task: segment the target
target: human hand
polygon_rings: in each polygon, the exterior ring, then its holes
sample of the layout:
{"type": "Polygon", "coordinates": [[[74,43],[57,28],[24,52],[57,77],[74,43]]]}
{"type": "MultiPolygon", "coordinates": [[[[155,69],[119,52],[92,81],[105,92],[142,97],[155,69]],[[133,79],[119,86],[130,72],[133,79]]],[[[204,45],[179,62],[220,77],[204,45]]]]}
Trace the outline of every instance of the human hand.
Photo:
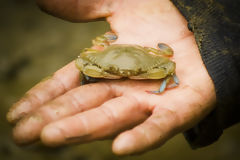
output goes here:
{"type": "Polygon", "coordinates": [[[18,144],[27,144],[39,139],[45,144],[52,146],[79,142],[80,143],[102,139],[115,138],[113,142],[113,152],[117,154],[128,154],[140,152],[159,146],[176,134],[180,133],[193,126],[206,116],[214,108],[215,98],[215,93],[213,84],[207,72],[203,63],[193,35],[187,28],[187,22],[172,4],[167,0],[148,0],[114,1],[106,0],[99,3],[93,0],[86,3],[82,1],[78,2],[79,7],[74,9],[74,1],[67,0],[59,2],[55,0],[49,1],[42,0],[42,6],[48,11],[70,20],[79,21],[93,19],[107,16],[107,21],[110,23],[112,30],[118,34],[118,39],[115,43],[137,44],[149,47],[156,47],[157,42],[166,43],[172,47],[175,53],[173,59],[176,63],[176,73],[180,81],[180,85],[174,89],[170,89],[159,95],[145,92],[147,90],[157,90],[162,81],[148,80],[144,81],[124,80],[104,81],[97,83],[80,86],[79,71],[72,62],[58,71],[50,78],[41,82],[27,92],[25,96],[13,106],[7,116],[8,120],[16,125],[13,131],[14,138],[18,144]],[[92,7],[90,11],[88,7],[81,5],[88,5],[92,7]],[[81,16],[76,13],[82,13],[81,16]]]}

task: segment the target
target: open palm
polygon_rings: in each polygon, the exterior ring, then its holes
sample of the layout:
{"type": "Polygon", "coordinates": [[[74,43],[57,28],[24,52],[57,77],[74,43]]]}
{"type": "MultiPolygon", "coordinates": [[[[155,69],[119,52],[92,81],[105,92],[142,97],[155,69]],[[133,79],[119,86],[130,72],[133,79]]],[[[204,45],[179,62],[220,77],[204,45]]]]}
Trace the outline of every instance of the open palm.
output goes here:
{"type": "MultiPolygon", "coordinates": [[[[25,96],[11,108],[7,116],[9,121],[17,124],[13,131],[16,142],[20,144],[24,144],[32,142],[39,139],[46,144],[52,146],[78,142],[79,143],[102,139],[115,138],[113,142],[113,151],[117,154],[128,154],[145,151],[151,148],[159,146],[176,134],[184,131],[195,125],[213,109],[215,101],[215,93],[213,84],[205,68],[203,63],[193,35],[187,28],[187,22],[172,4],[167,0],[155,0],[143,1],[145,0],[117,1],[105,0],[101,5],[91,0],[88,5],[97,6],[91,12],[87,12],[78,18],[75,13],[67,12],[68,7],[65,7],[65,12],[60,12],[62,7],[55,7],[52,10],[53,14],[72,20],[84,20],[97,18],[106,16],[107,20],[110,24],[113,31],[117,33],[119,38],[115,43],[124,44],[136,44],[149,47],[156,47],[157,43],[166,43],[172,47],[174,51],[174,55],[172,60],[176,62],[176,73],[180,81],[180,85],[175,88],[166,90],[163,94],[151,94],[146,92],[146,90],[157,90],[162,81],[154,80],[144,80],[140,81],[130,80],[109,80],[80,86],[79,71],[73,62],[59,70],[50,78],[41,82],[27,92],[25,96]]],[[[41,1],[41,3],[50,13],[51,11],[51,1],[41,1]]],[[[75,2],[71,1],[63,1],[54,4],[60,6],[75,2]]],[[[81,8],[81,2],[78,7],[81,8]]]]}

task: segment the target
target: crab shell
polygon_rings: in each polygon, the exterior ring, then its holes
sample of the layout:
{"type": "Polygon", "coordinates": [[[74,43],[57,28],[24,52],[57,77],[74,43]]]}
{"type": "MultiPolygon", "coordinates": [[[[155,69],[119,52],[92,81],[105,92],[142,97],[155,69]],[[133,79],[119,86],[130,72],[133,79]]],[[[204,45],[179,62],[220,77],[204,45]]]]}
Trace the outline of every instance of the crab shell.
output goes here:
{"type": "Polygon", "coordinates": [[[175,71],[175,63],[166,57],[152,54],[145,48],[137,45],[114,44],[109,46],[102,51],[93,50],[89,51],[82,52],[76,61],[76,65],[83,74],[91,77],[98,78],[115,79],[119,79],[125,77],[132,79],[161,79],[166,77],[169,75],[173,75],[175,71]]]}

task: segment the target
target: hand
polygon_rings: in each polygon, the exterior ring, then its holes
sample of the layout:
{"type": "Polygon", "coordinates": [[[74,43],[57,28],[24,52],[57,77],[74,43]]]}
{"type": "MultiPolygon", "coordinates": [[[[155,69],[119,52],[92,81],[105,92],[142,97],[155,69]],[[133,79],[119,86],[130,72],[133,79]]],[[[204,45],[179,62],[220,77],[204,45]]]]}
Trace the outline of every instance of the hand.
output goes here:
{"type": "Polygon", "coordinates": [[[153,81],[147,80],[143,81],[125,80],[104,81],[97,83],[80,86],[79,71],[72,62],[56,72],[53,76],[41,82],[27,92],[25,96],[11,108],[7,116],[8,121],[12,123],[16,123],[13,133],[15,141],[20,144],[27,144],[40,139],[45,144],[51,146],[62,145],[72,143],[82,143],[101,139],[114,138],[113,145],[113,152],[120,155],[129,154],[146,151],[159,146],[173,136],[186,130],[195,125],[209,113],[213,109],[216,98],[213,84],[207,72],[203,63],[193,35],[187,28],[187,22],[169,0],[130,0],[112,1],[110,0],[98,1],[91,0],[86,3],[80,0],[75,4],[77,1],[66,0],[62,1],[51,0],[53,1],[41,0],[39,2],[42,7],[49,12],[55,15],[69,20],[80,21],[92,20],[97,18],[106,17],[111,26],[112,30],[116,32],[119,38],[115,43],[137,44],[149,47],[156,47],[156,44],[160,42],[165,43],[171,46],[175,52],[173,59],[176,63],[176,73],[180,81],[180,85],[175,88],[166,90],[163,94],[156,95],[147,93],[146,90],[157,90],[162,81],[153,81]]]}

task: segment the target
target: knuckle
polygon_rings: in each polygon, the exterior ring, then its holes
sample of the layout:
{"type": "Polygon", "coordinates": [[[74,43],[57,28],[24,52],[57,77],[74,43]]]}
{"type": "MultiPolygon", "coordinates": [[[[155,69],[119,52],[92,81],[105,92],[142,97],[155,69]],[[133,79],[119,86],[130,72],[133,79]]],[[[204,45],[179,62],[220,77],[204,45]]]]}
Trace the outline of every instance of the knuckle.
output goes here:
{"type": "Polygon", "coordinates": [[[101,111],[105,116],[108,122],[113,123],[111,124],[115,124],[117,120],[117,116],[115,112],[114,114],[114,111],[109,107],[103,107],[102,106],[101,111]]]}
{"type": "Polygon", "coordinates": [[[149,116],[153,113],[152,112],[150,108],[149,109],[149,105],[146,100],[139,98],[143,96],[139,96],[138,94],[132,94],[124,96],[126,97],[126,100],[127,102],[132,104],[132,106],[136,107],[133,109],[135,109],[149,116]]]}
{"type": "Polygon", "coordinates": [[[164,130],[166,130],[168,132],[174,132],[178,130],[181,126],[181,119],[176,111],[172,110],[168,108],[159,108],[159,110],[155,112],[158,112],[153,115],[155,116],[154,119],[156,119],[152,121],[152,124],[156,124],[154,125],[160,127],[158,128],[163,128],[164,125],[164,130]]]}
{"type": "Polygon", "coordinates": [[[137,108],[141,108],[142,107],[142,103],[140,101],[136,96],[132,95],[126,95],[121,98],[123,98],[123,102],[126,102],[132,105],[132,106],[136,106],[137,108]]]}
{"type": "Polygon", "coordinates": [[[52,79],[53,83],[58,87],[56,88],[60,88],[61,91],[65,92],[69,89],[68,88],[62,80],[58,75],[57,73],[58,72],[54,73],[54,76],[53,74],[51,81],[52,79]]]}
{"type": "Polygon", "coordinates": [[[42,99],[41,95],[36,92],[31,92],[33,93],[27,92],[24,96],[20,101],[19,103],[24,103],[24,104],[28,103],[28,105],[25,105],[25,108],[27,108],[31,110],[33,110],[44,103],[44,99],[42,99]],[[32,107],[29,107],[30,106],[32,107]]]}
{"type": "Polygon", "coordinates": [[[76,111],[77,112],[82,112],[86,107],[87,109],[87,105],[81,101],[81,99],[73,93],[67,93],[69,94],[65,94],[65,103],[68,103],[69,104],[68,107],[70,106],[72,110],[76,111]]]}
{"type": "MultiPolygon", "coordinates": [[[[149,131],[142,127],[139,127],[138,130],[142,136],[143,137],[142,140],[147,146],[151,146],[156,140],[156,134],[154,134],[154,132],[149,131]]],[[[158,126],[154,126],[156,125],[150,122],[147,122],[148,127],[152,128],[156,128],[154,129],[158,128],[158,126]]],[[[159,135],[162,133],[158,132],[158,136],[159,135]]],[[[151,129],[152,131],[154,130],[152,129],[151,129]]]]}

